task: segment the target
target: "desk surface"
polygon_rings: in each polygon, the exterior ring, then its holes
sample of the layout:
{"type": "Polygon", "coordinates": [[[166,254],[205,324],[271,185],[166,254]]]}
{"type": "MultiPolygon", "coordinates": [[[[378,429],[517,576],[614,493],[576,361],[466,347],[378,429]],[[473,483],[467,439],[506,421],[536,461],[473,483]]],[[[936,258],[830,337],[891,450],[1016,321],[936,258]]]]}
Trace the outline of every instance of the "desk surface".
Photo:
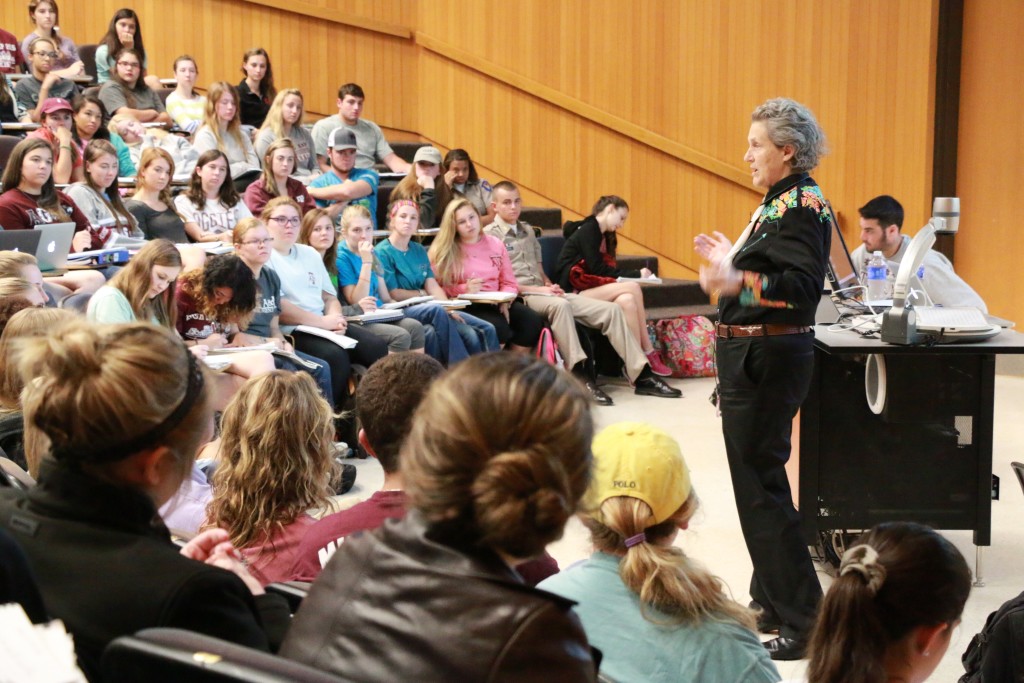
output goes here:
{"type": "Polygon", "coordinates": [[[995,336],[984,341],[947,343],[931,345],[901,345],[886,343],[878,339],[865,338],[855,333],[847,331],[828,331],[829,325],[816,325],[814,329],[816,347],[827,353],[847,354],[856,353],[908,354],[922,353],[961,354],[1024,354],[1024,335],[1013,330],[1003,329],[995,336]]]}

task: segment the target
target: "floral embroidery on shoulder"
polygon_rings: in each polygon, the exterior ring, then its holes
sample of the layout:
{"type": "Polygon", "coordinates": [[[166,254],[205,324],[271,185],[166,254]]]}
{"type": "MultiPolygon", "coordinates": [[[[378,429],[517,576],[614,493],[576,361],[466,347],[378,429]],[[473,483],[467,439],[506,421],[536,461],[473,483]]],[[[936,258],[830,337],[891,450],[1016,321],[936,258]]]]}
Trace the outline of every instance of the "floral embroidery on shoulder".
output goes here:
{"type": "Polygon", "coordinates": [[[768,204],[762,214],[762,221],[776,221],[780,220],[788,208],[793,208],[797,206],[797,196],[796,187],[776,197],[768,204]]]}
{"type": "Polygon", "coordinates": [[[818,215],[820,222],[825,223],[831,220],[831,213],[819,186],[803,186],[800,193],[802,205],[812,208],[818,215]]]}

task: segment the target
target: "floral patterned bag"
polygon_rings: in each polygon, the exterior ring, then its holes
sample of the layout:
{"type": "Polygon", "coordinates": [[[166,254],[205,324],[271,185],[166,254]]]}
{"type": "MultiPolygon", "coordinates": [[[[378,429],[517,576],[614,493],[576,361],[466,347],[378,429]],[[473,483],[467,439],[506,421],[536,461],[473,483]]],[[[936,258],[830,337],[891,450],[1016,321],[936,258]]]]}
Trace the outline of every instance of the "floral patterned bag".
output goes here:
{"type": "Polygon", "coordinates": [[[715,347],[716,339],[715,325],[706,317],[697,315],[658,320],[648,324],[648,332],[655,350],[661,353],[662,358],[672,371],[672,377],[680,378],[691,377],[707,377],[716,375],[715,347]]]}

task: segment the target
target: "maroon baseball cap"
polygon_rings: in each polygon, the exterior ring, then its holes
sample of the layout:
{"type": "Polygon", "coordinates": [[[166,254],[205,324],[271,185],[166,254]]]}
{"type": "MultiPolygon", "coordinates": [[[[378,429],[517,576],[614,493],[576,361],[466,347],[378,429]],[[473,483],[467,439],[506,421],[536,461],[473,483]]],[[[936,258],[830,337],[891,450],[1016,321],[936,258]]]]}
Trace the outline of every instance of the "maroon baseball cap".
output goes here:
{"type": "Polygon", "coordinates": [[[42,106],[41,111],[42,114],[48,114],[64,110],[71,112],[73,112],[73,108],[67,100],[62,98],[53,97],[45,100],[42,106]]]}

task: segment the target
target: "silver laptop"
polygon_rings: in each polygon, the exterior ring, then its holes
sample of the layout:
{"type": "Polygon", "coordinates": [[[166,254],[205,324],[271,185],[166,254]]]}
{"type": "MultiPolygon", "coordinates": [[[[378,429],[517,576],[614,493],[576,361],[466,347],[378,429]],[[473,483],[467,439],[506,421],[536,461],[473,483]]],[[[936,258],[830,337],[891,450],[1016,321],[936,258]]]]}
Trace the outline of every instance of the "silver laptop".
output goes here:
{"type": "Polygon", "coordinates": [[[35,255],[38,261],[40,270],[44,272],[65,269],[76,227],[72,222],[34,226],[34,230],[40,232],[40,241],[35,255]]]}
{"type": "Polygon", "coordinates": [[[25,253],[35,255],[41,236],[36,230],[4,230],[0,232],[0,251],[12,251],[25,253]]]}

